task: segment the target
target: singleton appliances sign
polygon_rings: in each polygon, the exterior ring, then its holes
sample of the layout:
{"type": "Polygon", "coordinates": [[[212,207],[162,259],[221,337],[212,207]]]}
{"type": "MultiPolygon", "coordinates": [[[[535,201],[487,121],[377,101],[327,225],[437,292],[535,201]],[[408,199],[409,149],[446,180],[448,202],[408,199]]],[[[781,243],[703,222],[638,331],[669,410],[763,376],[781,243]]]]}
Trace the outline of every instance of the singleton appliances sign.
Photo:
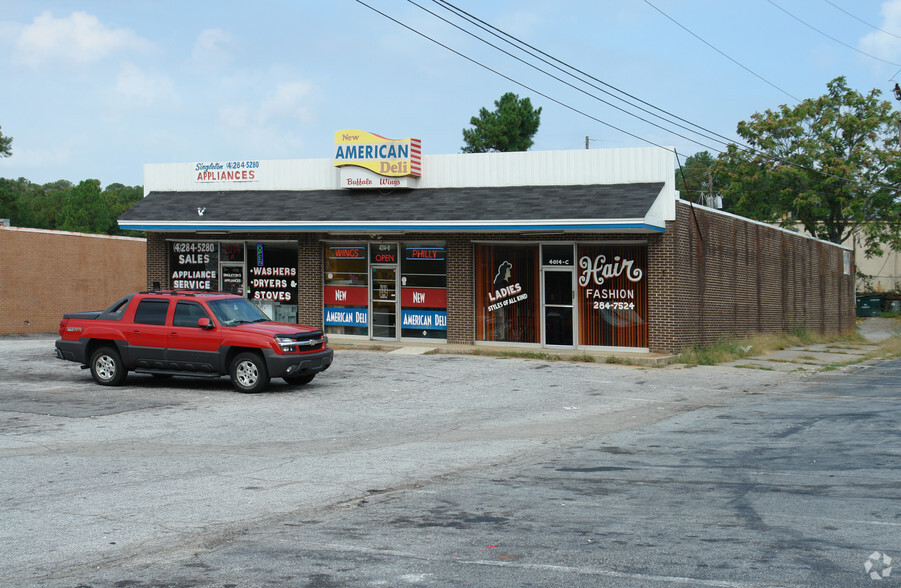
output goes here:
{"type": "Polygon", "coordinates": [[[416,186],[421,175],[421,141],[417,139],[392,140],[375,134],[353,129],[345,129],[335,133],[335,150],[334,165],[341,168],[341,186],[347,188],[411,188],[416,186]]]}

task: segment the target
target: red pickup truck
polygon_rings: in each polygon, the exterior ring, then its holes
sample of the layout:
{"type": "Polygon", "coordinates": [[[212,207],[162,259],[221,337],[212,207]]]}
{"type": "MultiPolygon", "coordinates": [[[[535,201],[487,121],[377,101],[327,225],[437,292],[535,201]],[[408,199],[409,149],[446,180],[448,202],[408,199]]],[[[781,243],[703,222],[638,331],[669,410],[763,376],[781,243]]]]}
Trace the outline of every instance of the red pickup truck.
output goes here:
{"type": "Polygon", "coordinates": [[[55,342],[58,358],[81,363],[83,369],[89,368],[95,381],[102,385],[114,386],[123,383],[129,371],[163,377],[179,375],[216,378],[227,374],[238,392],[253,393],[263,390],[275,376],[291,384],[306,384],[331,365],[334,351],[327,347],[328,340],[321,330],[289,323],[274,322],[243,297],[225,293],[172,290],[134,293],[121,299],[104,311],[65,313],[59,328],[60,339],[55,342]]]}

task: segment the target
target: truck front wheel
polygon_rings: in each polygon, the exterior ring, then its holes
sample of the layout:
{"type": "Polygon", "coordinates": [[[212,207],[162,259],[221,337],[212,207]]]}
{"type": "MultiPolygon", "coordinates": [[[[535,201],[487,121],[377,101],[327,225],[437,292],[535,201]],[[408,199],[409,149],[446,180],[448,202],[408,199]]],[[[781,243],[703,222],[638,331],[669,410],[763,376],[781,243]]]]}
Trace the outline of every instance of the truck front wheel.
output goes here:
{"type": "Polygon", "coordinates": [[[236,355],[231,364],[230,369],[230,375],[233,386],[240,392],[245,393],[253,393],[260,392],[268,386],[270,379],[266,365],[263,359],[258,354],[250,352],[244,352],[236,355]]]}
{"type": "Polygon", "coordinates": [[[127,375],[127,371],[124,366],[117,350],[112,347],[105,346],[98,349],[92,354],[90,362],[90,368],[92,376],[98,384],[108,386],[116,386],[121,384],[125,379],[127,375]]]}

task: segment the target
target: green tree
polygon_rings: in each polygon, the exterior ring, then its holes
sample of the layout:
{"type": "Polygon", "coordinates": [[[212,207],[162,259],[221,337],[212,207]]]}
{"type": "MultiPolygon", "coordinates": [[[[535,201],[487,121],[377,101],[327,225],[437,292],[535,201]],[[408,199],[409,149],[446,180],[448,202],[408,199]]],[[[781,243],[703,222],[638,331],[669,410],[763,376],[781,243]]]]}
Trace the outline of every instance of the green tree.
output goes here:
{"type": "Polygon", "coordinates": [[[689,199],[695,202],[706,202],[705,198],[711,195],[722,196],[723,181],[713,173],[716,162],[716,158],[707,151],[701,151],[686,158],[680,170],[676,170],[676,190],[680,191],[682,199],[689,199]]]}
{"type": "Polygon", "coordinates": [[[64,200],[61,208],[59,230],[89,233],[107,233],[111,222],[110,211],[106,206],[102,197],[99,180],[89,179],[81,182],[71,190],[64,200]]]}
{"type": "Polygon", "coordinates": [[[10,157],[12,154],[12,150],[11,146],[12,142],[12,137],[7,137],[3,136],[2,131],[0,131],[0,157],[10,157]]]}
{"type": "Polygon", "coordinates": [[[496,109],[490,112],[484,107],[480,109],[478,117],[471,117],[470,124],[475,128],[462,130],[465,144],[462,148],[463,153],[526,151],[533,145],[532,137],[537,133],[540,122],[541,107],[534,109],[529,98],[520,99],[516,94],[509,92],[494,102],[496,109]]]}
{"type": "Polygon", "coordinates": [[[120,183],[114,183],[107,186],[102,193],[102,199],[109,212],[110,224],[106,231],[109,234],[118,234],[132,236],[143,236],[142,232],[120,230],[118,227],[117,219],[128,209],[143,198],[143,186],[126,186],[120,183]]]}
{"type": "Polygon", "coordinates": [[[880,99],[881,92],[874,90],[865,95],[849,88],[844,77],[838,77],[827,84],[827,93],[818,98],[805,100],[793,108],[784,105],[777,111],[768,110],[738,124],[737,132],[752,150],[746,150],[732,144],[718,157],[715,172],[724,183],[723,194],[733,204],[731,210],[745,216],[790,227],[801,224],[808,233],[835,243],[843,243],[855,231],[868,256],[881,254],[883,245],[900,250],[898,189],[901,184],[901,153],[899,149],[897,116],[889,102],[880,99]]]}
{"type": "Polygon", "coordinates": [[[28,224],[23,223],[23,226],[29,226],[37,228],[60,229],[62,208],[65,201],[74,187],[71,181],[65,180],[56,180],[58,181],[42,184],[41,189],[26,195],[30,196],[25,203],[26,219],[28,224]]]}
{"type": "Polygon", "coordinates": [[[10,179],[0,178],[0,218],[6,218],[10,219],[13,225],[17,224],[19,215],[18,210],[18,205],[19,195],[21,188],[19,183],[27,180],[20,178],[19,182],[10,179]]]}

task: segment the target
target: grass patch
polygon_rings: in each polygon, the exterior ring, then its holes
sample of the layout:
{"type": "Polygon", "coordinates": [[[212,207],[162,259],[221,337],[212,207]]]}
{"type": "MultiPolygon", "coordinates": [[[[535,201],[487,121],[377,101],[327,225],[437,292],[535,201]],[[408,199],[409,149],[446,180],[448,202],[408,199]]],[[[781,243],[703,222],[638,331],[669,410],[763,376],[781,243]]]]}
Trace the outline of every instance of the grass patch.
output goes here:
{"type": "Polygon", "coordinates": [[[609,364],[632,365],[633,361],[628,358],[619,357],[615,356],[610,356],[605,359],[605,363],[609,364]]]}
{"type": "Polygon", "coordinates": [[[771,367],[752,364],[739,364],[734,367],[740,368],[753,369],[767,371],[773,371],[775,370],[771,367]]]}
{"type": "Polygon", "coordinates": [[[901,336],[894,336],[880,343],[877,350],[872,354],[867,355],[873,358],[884,359],[889,359],[901,357],[901,336]]]}
{"type": "Polygon", "coordinates": [[[795,327],[789,332],[778,334],[761,334],[742,339],[729,339],[723,338],[710,345],[700,345],[691,347],[684,350],[677,356],[676,362],[691,365],[713,365],[733,361],[747,357],[765,355],[774,351],[814,344],[829,343],[854,340],[848,336],[822,335],[812,333],[805,327],[795,327]]]}
{"type": "Polygon", "coordinates": [[[527,359],[533,359],[549,361],[556,361],[561,359],[559,356],[543,352],[533,351],[492,350],[484,349],[477,349],[470,354],[475,355],[483,355],[493,357],[504,358],[527,359]]]}

